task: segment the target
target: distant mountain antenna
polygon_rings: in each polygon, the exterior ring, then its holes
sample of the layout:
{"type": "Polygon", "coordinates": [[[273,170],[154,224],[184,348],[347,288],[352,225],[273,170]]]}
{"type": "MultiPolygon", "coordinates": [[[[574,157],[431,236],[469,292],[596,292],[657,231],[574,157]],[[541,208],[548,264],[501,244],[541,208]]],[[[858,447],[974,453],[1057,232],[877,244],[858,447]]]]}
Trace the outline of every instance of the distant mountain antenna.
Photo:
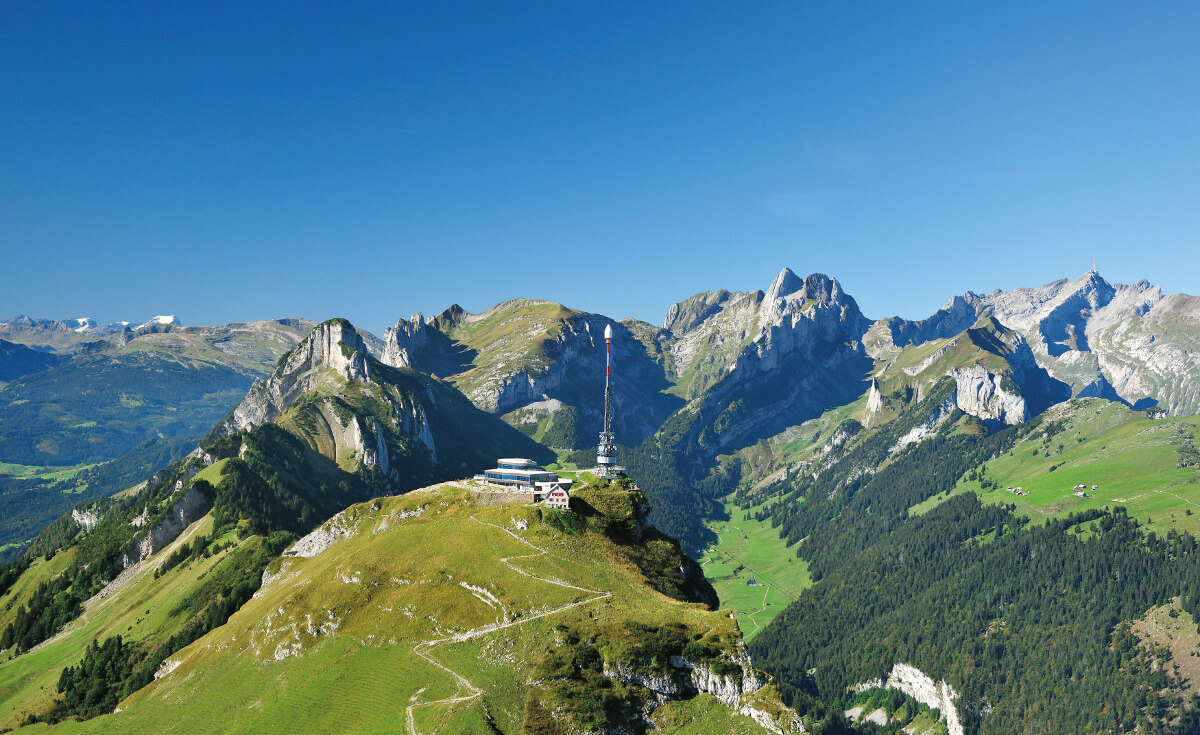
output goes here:
{"type": "Polygon", "coordinates": [[[598,474],[603,475],[615,474],[620,472],[620,468],[615,466],[615,436],[612,430],[612,405],[610,381],[611,377],[611,356],[612,330],[611,325],[606,325],[604,336],[606,344],[606,359],[603,427],[599,437],[597,457],[598,474]]]}

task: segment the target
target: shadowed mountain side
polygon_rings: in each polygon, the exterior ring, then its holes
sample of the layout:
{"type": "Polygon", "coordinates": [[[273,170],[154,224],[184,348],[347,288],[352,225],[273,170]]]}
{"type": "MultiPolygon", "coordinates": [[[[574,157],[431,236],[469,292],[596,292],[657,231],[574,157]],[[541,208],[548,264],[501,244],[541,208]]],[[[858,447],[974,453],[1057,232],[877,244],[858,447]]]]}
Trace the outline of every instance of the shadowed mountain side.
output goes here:
{"type": "Polygon", "coordinates": [[[1093,271],[1075,280],[1063,279],[1043,286],[953,297],[944,308],[925,320],[911,321],[895,318],[879,322],[871,329],[870,350],[877,357],[907,346],[948,338],[988,315],[1025,336],[1036,362],[1057,381],[1069,385],[1074,396],[1116,398],[1139,408],[1156,405],[1175,415],[1189,415],[1200,411],[1200,298],[1180,294],[1168,296],[1145,280],[1131,285],[1110,284],[1093,271]]]}
{"type": "Polygon", "coordinates": [[[666,392],[671,386],[665,374],[661,349],[662,331],[638,322],[619,323],[603,316],[577,311],[549,301],[517,300],[498,305],[481,314],[469,314],[456,305],[426,323],[421,314],[400,321],[386,333],[382,362],[399,367],[412,367],[448,379],[482,409],[502,415],[506,421],[544,443],[564,450],[592,445],[602,423],[603,381],[605,365],[604,328],[613,328],[614,400],[617,406],[615,431],[628,441],[639,441],[652,432],[684,401],[666,392]]]}

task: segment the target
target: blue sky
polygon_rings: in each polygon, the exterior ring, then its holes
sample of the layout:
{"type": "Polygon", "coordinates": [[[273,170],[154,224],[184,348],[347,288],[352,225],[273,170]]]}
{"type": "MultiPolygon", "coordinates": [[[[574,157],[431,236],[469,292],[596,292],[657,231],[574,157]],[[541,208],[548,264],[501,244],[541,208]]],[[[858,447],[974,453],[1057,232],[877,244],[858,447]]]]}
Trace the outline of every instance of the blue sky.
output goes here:
{"type": "Polygon", "coordinates": [[[659,322],[669,305],[701,290],[764,290],[781,267],[836,276],[869,316],[925,317],[956,293],[1033,285],[1084,273],[1094,258],[1110,281],[1152,280],[1169,292],[1200,293],[1200,57],[1195,42],[1200,6],[1191,4],[1075,3],[353,3],[66,3],[8,2],[0,11],[0,314],[135,320],[172,312],[189,324],[295,316],[344,316],[375,332],[416,310],[434,314],[455,301],[475,312],[507,298],[538,296],[592,311],[659,322]]]}

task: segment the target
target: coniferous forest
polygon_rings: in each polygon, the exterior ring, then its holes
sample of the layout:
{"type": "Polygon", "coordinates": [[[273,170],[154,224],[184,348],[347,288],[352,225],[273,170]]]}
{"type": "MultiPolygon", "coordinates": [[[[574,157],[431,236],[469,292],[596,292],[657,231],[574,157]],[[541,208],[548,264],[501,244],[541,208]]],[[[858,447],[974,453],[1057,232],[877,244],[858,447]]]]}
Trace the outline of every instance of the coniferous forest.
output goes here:
{"type": "Polygon", "coordinates": [[[1172,614],[1200,615],[1200,555],[1192,535],[1147,533],[1118,506],[1037,524],[1015,514],[1011,507],[981,504],[974,494],[953,495],[922,516],[909,516],[908,507],[950,489],[962,474],[1039,426],[1033,422],[988,436],[946,435],[908,448],[884,470],[870,477],[855,477],[852,469],[875,452],[869,440],[820,479],[799,478],[788,496],[763,513],[810,563],[818,584],[787,608],[750,646],[756,661],[777,676],[786,699],[813,719],[836,723],[854,685],[887,676],[894,663],[908,663],[945,679],[959,695],[958,710],[968,733],[1196,732],[1198,702],[1175,673],[1169,652],[1143,642],[1132,632],[1131,623],[1152,607],[1174,603],[1172,614]]]}

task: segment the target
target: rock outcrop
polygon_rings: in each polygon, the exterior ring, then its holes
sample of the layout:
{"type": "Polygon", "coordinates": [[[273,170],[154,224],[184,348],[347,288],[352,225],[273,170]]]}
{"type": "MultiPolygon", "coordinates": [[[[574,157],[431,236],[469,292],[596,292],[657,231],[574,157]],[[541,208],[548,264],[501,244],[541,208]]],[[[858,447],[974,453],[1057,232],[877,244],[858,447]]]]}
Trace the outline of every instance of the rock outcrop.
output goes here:
{"type": "Polygon", "coordinates": [[[932,708],[938,709],[947,725],[949,735],[964,735],[964,730],[955,703],[959,695],[944,681],[936,682],[917,668],[908,664],[898,663],[893,668],[884,686],[901,691],[921,703],[932,708]]]}
{"type": "Polygon", "coordinates": [[[212,505],[212,500],[193,485],[174,503],[163,518],[147,533],[136,541],[117,559],[116,566],[118,570],[124,570],[153,555],[171,543],[192,523],[204,516],[212,505]]]}
{"type": "Polygon", "coordinates": [[[740,448],[860,396],[872,362],[861,342],[870,324],[837,281],[819,273],[803,278],[784,268],[765,292],[701,294],[673,307],[666,322],[671,329],[671,340],[664,344],[680,384],[676,390],[693,402],[688,408],[695,416],[684,442],[699,447],[706,457],[740,448]]]}
{"type": "Polygon", "coordinates": [[[232,432],[256,427],[278,418],[300,395],[321,385],[323,380],[367,381],[371,376],[365,343],[350,323],[340,318],[319,324],[310,335],[282,358],[276,371],[265,380],[256,380],[247,395],[235,409],[225,424],[226,429],[232,432]]]}
{"type": "Polygon", "coordinates": [[[1014,425],[1028,420],[1029,414],[1025,399],[1020,395],[1012,381],[1003,376],[993,374],[980,365],[975,365],[969,368],[962,368],[954,371],[951,376],[956,380],[955,405],[966,413],[993,424],[1014,425]]]}
{"type": "MultiPolygon", "coordinates": [[[[1138,407],[1158,405],[1175,415],[1200,413],[1200,298],[1183,295],[1165,296],[1159,288],[1143,281],[1130,285],[1110,284],[1093,271],[1076,280],[1061,280],[1039,287],[957,296],[934,315],[922,321],[888,320],[885,328],[895,348],[954,336],[987,315],[1024,336],[1038,365],[1067,387],[1069,395],[1109,396],[1138,407]]],[[[1062,401],[1055,387],[1054,398],[1062,401]]]]}
{"type": "Polygon", "coordinates": [[[657,335],[650,325],[635,324],[637,331],[603,316],[576,311],[551,302],[532,300],[517,300],[500,304],[480,314],[470,314],[456,304],[428,322],[419,313],[386,331],[381,362],[394,367],[412,368],[449,380],[480,409],[502,415],[514,425],[545,422],[568,407],[570,430],[560,440],[571,446],[580,434],[590,443],[602,420],[595,384],[597,376],[603,376],[605,360],[604,329],[614,329],[613,361],[621,378],[613,383],[613,397],[616,408],[616,432],[631,444],[650,434],[681,401],[662,392],[669,387],[653,343],[657,335]]]}
{"type": "Polygon", "coordinates": [[[917,443],[933,435],[942,424],[950,417],[957,406],[956,397],[952,396],[943,402],[930,414],[926,420],[912,427],[898,439],[896,444],[891,448],[893,452],[910,444],[917,443]]]}
{"type": "Polygon", "coordinates": [[[72,520],[85,532],[93,529],[100,522],[100,516],[98,510],[93,507],[82,509],[72,509],[71,514],[72,520]]]}
{"type": "Polygon", "coordinates": [[[726,663],[737,664],[738,673],[719,673],[707,662],[693,663],[679,656],[671,656],[667,670],[652,672],[640,671],[626,662],[605,662],[603,672],[611,680],[645,689],[653,695],[654,699],[642,716],[647,716],[656,708],[669,701],[688,698],[701,694],[709,694],[716,697],[727,707],[751,718],[766,729],[779,734],[804,732],[803,725],[790,709],[784,715],[785,721],[779,721],[777,717],[755,706],[748,696],[760,690],[770,682],[769,676],[753,668],[749,656],[742,650],[733,660],[726,663]]]}
{"type": "Polygon", "coordinates": [[[408,322],[402,319],[398,320],[395,326],[386,330],[384,338],[384,348],[379,360],[385,364],[397,367],[413,367],[419,362],[421,354],[430,344],[430,329],[421,313],[416,313],[408,322]]]}
{"type": "Polygon", "coordinates": [[[326,550],[340,539],[353,533],[356,528],[347,515],[343,512],[330,519],[313,531],[293,544],[282,553],[284,557],[312,558],[326,550]]]}
{"type": "Polygon", "coordinates": [[[868,393],[867,402],[867,419],[869,424],[871,418],[883,409],[883,397],[880,391],[876,380],[872,379],[868,393]]]}

